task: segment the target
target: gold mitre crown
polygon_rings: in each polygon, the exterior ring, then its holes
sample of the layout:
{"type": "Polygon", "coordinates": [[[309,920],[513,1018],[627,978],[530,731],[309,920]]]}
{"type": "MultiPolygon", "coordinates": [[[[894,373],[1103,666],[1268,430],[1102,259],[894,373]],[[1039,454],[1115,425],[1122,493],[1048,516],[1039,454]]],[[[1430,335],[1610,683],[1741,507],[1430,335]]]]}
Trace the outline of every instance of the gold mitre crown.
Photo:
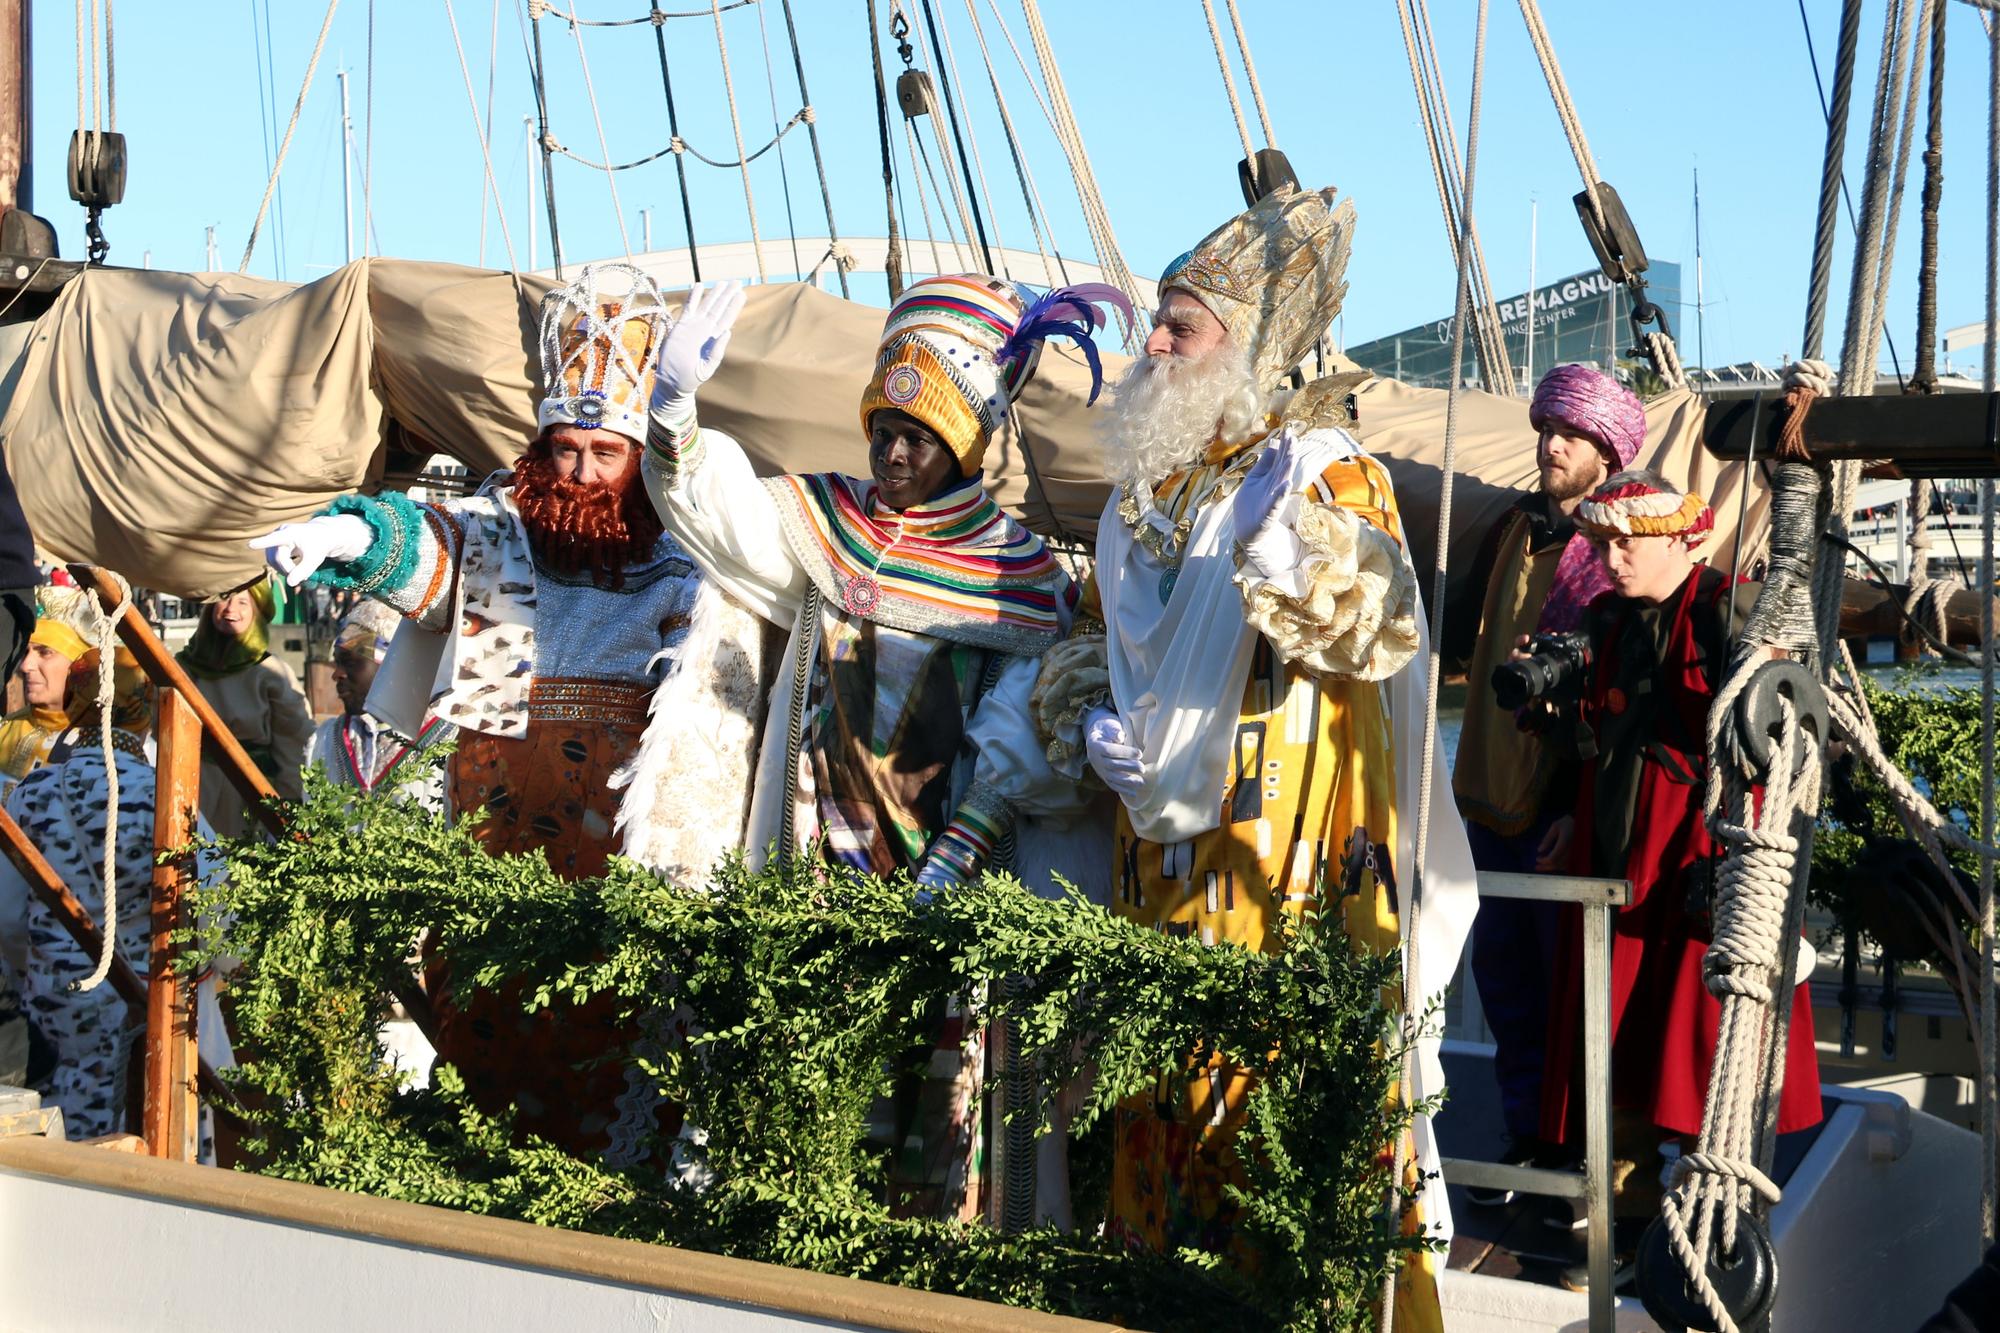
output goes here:
{"type": "Polygon", "coordinates": [[[1343,275],[1351,250],[1356,211],[1351,201],[1336,203],[1334,186],[1310,191],[1284,185],[1208,235],[1195,248],[1169,265],[1158,283],[1162,297],[1171,287],[1189,291],[1223,322],[1233,341],[1248,350],[1258,382],[1268,388],[1299,363],[1336,317],[1347,290],[1343,275]]]}
{"type": "Polygon", "coordinates": [[[571,424],[615,430],[638,443],[644,441],[656,350],[672,320],[654,279],[628,263],[588,264],[573,282],[551,293],[544,301],[541,325],[541,357],[544,394],[538,413],[539,427],[544,431],[554,425],[571,424]]]}

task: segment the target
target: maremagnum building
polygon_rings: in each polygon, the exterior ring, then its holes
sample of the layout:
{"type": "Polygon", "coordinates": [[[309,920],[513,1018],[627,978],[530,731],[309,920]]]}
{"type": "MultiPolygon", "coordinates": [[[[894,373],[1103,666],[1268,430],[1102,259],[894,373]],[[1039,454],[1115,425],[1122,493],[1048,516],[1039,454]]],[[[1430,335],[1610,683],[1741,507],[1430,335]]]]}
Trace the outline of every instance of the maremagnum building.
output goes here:
{"type": "MultiPolygon", "coordinates": [[[[1596,269],[1539,286],[1532,294],[1517,295],[1497,303],[1508,356],[1519,383],[1499,391],[1528,393],[1541,374],[1557,364],[1580,362],[1615,371],[1617,361],[1628,359],[1634,339],[1630,323],[1631,299],[1627,291],[1596,269]],[[1530,356],[1530,313],[1533,332],[1530,356]]],[[[1346,356],[1373,372],[1414,386],[1444,388],[1450,385],[1452,317],[1448,315],[1344,350],[1346,356]]],[[[1647,271],[1648,297],[1665,311],[1677,340],[1689,346],[1681,321],[1680,265],[1655,259],[1647,271]]],[[[1465,341],[1461,383],[1485,388],[1470,336],[1465,341]]]]}

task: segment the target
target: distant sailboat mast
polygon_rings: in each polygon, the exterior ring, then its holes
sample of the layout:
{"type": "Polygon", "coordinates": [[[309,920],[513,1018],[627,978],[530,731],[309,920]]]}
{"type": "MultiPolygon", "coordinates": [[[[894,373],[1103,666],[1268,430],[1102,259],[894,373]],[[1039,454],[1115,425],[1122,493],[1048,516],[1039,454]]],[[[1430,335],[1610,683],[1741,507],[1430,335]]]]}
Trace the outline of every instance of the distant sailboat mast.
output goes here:
{"type": "Polygon", "coordinates": [[[1698,164],[1693,171],[1694,238],[1696,279],[1697,365],[1705,369],[1705,305],[1700,208],[1698,164]]]}
{"type": "Polygon", "coordinates": [[[1534,352],[1536,317],[1536,260],[1538,225],[1538,200],[1531,197],[1530,245],[1526,308],[1526,332],[1522,394],[1532,394],[1536,382],[1534,372],[1534,352]]]}

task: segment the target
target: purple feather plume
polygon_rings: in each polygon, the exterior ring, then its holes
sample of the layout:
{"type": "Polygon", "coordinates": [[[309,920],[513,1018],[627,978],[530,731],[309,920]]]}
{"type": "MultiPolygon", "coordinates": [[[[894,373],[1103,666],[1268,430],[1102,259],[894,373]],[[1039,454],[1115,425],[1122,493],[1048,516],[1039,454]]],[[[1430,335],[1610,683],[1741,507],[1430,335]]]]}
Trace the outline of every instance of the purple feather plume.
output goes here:
{"type": "Polygon", "coordinates": [[[1101,360],[1091,335],[1107,321],[1099,303],[1117,310],[1129,326],[1135,314],[1128,297],[1116,287],[1102,283],[1085,283],[1050,291],[1025,308],[1012,333],[995,353],[995,360],[1006,369],[1010,391],[1017,390],[1036,347],[1052,336],[1065,336],[1077,344],[1091,369],[1092,385],[1088,401],[1094,404],[1103,384],[1101,360]]]}

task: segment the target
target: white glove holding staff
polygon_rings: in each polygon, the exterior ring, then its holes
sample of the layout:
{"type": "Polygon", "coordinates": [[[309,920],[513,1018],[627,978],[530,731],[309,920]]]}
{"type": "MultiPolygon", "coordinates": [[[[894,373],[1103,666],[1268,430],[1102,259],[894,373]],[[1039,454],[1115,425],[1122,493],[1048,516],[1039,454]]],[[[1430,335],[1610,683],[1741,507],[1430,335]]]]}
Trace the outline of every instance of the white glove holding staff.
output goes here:
{"type": "Polygon", "coordinates": [[[1268,441],[1237,490],[1233,513],[1236,538],[1249,564],[1265,579],[1275,578],[1297,568],[1305,550],[1294,530],[1298,501],[1290,486],[1298,448],[1296,432],[1286,426],[1274,440],[1268,441]]]}
{"type": "Polygon", "coordinates": [[[1107,788],[1127,800],[1138,795],[1144,788],[1143,762],[1139,748],[1132,743],[1130,735],[1118,713],[1102,704],[1085,713],[1083,731],[1087,762],[1107,788]]]}
{"type": "Polygon", "coordinates": [[[711,285],[698,285],[690,290],[681,314],[660,346],[651,407],[653,415],[663,420],[680,421],[691,412],[696,391],[712,377],[724,357],[734,323],[745,305],[746,295],[741,282],[726,281],[711,285]]]}
{"type": "Polygon", "coordinates": [[[250,548],[261,551],[270,566],[282,576],[289,587],[296,588],[328,561],[341,562],[356,560],[367,554],[373,542],[373,530],[365,520],[354,514],[321,515],[300,523],[286,524],[248,542],[250,548]]]}

